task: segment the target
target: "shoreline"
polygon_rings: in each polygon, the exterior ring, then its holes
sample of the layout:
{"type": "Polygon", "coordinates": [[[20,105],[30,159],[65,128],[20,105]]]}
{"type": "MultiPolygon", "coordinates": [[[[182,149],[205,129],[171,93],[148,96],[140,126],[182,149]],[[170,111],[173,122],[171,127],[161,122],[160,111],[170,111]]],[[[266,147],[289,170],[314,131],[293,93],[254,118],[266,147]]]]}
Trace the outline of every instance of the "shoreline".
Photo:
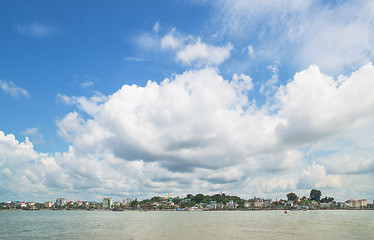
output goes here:
{"type": "Polygon", "coordinates": [[[0,209],[0,211],[55,211],[101,211],[122,212],[235,212],[264,211],[285,211],[289,212],[300,211],[328,211],[330,210],[339,211],[343,210],[348,211],[364,211],[368,210],[370,211],[374,210],[374,209],[310,209],[306,210],[292,209],[243,209],[221,210],[205,210],[201,209],[197,210],[182,210],[170,209],[160,210],[138,209],[123,209],[119,210],[105,209],[95,209],[91,210],[85,209],[48,209],[42,208],[44,209],[33,209],[35,210],[27,209],[0,209]]]}

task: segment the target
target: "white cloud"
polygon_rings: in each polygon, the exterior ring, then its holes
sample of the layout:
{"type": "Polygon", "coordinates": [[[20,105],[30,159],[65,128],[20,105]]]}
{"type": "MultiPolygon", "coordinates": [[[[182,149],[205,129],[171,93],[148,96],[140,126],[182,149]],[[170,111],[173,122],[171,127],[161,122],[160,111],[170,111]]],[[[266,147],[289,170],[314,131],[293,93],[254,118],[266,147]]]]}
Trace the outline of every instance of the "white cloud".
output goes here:
{"type": "Polygon", "coordinates": [[[124,57],[124,60],[132,62],[141,62],[146,61],[142,58],[136,57],[124,57]]]}
{"type": "Polygon", "coordinates": [[[153,31],[156,33],[160,32],[159,31],[160,25],[158,21],[154,24],[153,29],[153,31]]]}
{"type": "Polygon", "coordinates": [[[89,98],[83,97],[85,96],[80,97],[76,97],[74,96],[70,97],[62,94],[57,94],[57,98],[66,104],[71,105],[77,105],[78,107],[79,108],[83,110],[89,114],[95,114],[100,109],[100,105],[98,104],[105,102],[108,98],[102,94],[98,92],[95,92],[97,93],[93,96],[89,98]]]}
{"type": "Polygon", "coordinates": [[[225,61],[230,55],[230,53],[233,48],[230,42],[226,46],[218,47],[206,44],[199,39],[194,43],[192,44],[185,45],[184,48],[177,53],[177,59],[183,63],[189,65],[195,64],[199,66],[204,65],[219,65],[225,61]]]}
{"type": "Polygon", "coordinates": [[[261,86],[259,92],[263,94],[269,98],[274,95],[275,92],[278,91],[278,87],[277,85],[279,81],[278,73],[279,71],[278,67],[270,65],[266,68],[272,72],[272,77],[264,83],[261,86]]]}
{"type": "MultiPolygon", "coordinates": [[[[225,81],[212,69],[185,72],[171,80],[167,79],[160,83],[150,82],[144,87],[132,86],[125,86],[103,103],[74,98],[81,109],[94,117],[89,123],[102,128],[104,132],[112,133],[115,138],[106,141],[114,141],[110,145],[116,155],[128,160],[160,161],[162,165],[171,169],[175,169],[194,166],[203,166],[207,168],[221,167],[240,162],[248,156],[266,151],[276,151],[299,146],[332,136],[343,131],[361,126],[361,123],[372,120],[374,101],[370,88],[373,74],[373,66],[369,63],[340,83],[323,74],[315,66],[295,75],[295,80],[280,88],[276,96],[279,100],[277,115],[272,113],[274,107],[259,109],[250,104],[248,97],[241,90],[251,89],[251,80],[248,76],[234,75],[233,82],[225,81]],[[241,84],[236,83],[240,78],[246,80],[241,84]],[[218,157],[222,160],[213,162],[218,157]]],[[[60,123],[67,121],[66,128],[73,132],[89,126],[75,112],[60,123]],[[76,124],[70,123],[70,116],[73,120],[76,124]]],[[[74,144],[80,139],[70,139],[74,144]]],[[[91,147],[96,146],[94,140],[91,147]]],[[[65,127],[59,127],[62,132],[65,127]]],[[[85,136],[82,132],[78,136],[85,136]]]]}
{"type": "Polygon", "coordinates": [[[370,89],[374,68],[370,63],[342,81],[338,82],[323,74],[314,66],[295,75],[295,79],[285,86],[281,86],[276,96],[280,101],[277,114],[273,113],[273,107],[258,109],[252,105],[243,91],[250,86],[251,80],[247,75],[234,77],[232,82],[224,80],[214,69],[204,69],[197,71],[188,71],[171,79],[166,79],[159,84],[149,81],[145,87],[125,86],[98,106],[97,111],[91,111],[89,105],[80,105],[81,109],[91,115],[92,119],[85,120],[76,113],[68,114],[59,124],[60,133],[79,150],[91,151],[99,145],[111,152],[118,158],[130,161],[154,162],[171,171],[190,173],[198,169],[219,169],[246,164],[252,168],[246,173],[254,174],[259,171],[263,173],[289,171],[296,165],[304,167],[302,154],[294,149],[306,143],[312,143],[331,137],[348,129],[353,129],[361,126],[363,122],[372,122],[374,101],[370,89]],[[240,79],[247,79],[247,84],[241,85],[234,81],[240,79]],[[315,93],[322,93],[322,97],[315,93]]]}
{"type": "Polygon", "coordinates": [[[89,80],[82,82],[80,85],[81,87],[86,88],[91,86],[95,84],[94,83],[93,81],[87,81],[89,80]]]}
{"type": "Polygon", "coordinates": [[[15,28],[17,32],[23,35],[25,35],[37,38],[48,38],[53,36],[59,33],[60,31],[57,27],[37,22],[32,22],[34,23],[26,24],[21,24],[16,26],[15,28]]]}
{"type": "Polygon", "coordinates": [[[181,62],[186,65],[193,65],[198,67],[205,66],[217,66],[224,62],[225,60],[229,58],[232,50],[234,48],[231,43],[228,43],[224,46],[217,46],[209,45],[205,43],[199,38],[195,38],[191,36],[185,37],[182,36],[176,37],[176,31],[174,28],[170,33],[164,36],[161,40],[161,47],[165,49],[171,49],[176,51],[176,60],[181,62]]]}
{"type": "Polygon", "coordinates": [[[184,39],[183,38],[179,38],[174,36],[175,32],[175,29],[173,29],[170,33],[164,36],[161,40],[161,47],[163,48],[167,48],[176,49],[182,46],[184,39]]]}
{"type": "Polygon", "coordinates": [[[235,73],[233,76],[232,80],[231,82],[236,85],[237,85],[238,89],[246,91],[251,90],[253,88],[253,84],[252,79],[251,77],[242,73],[239,75],[235,73]]]}
{"type": "Polygon", "coordinates": [[[372,60],[374,56],[374,31],[372,27],[374,20],[373,2],[371,0],[357,1],[350,0],[346,1],[325,2],[308,0],[304,1],[287,0],[283,1],[269,0],[258,0],[249,2],[241,0],[228,1],[224,0],[212,3],[217,11],[215,20],[216,26],[231,37],[245,41],[256,42],[256,50],[262,52],[256,56],[272,61],[276,60],[281,63],[285,63],[304,68],[312,64],[318,64],[323,71],[332,74],[350,71],[372,60]]]}
{"type": "Polygon", "coordinates": [[[22,95],[26,97],[30,97],[29,93],[24,89],[17,86],[12,82],[8,82],[0,79],[0,89],[1,89],[6,92],[12,96],[17,97],[20,95],[22,95]]]}
{"type": "Polygon", "coordinates": [[[297,187],[303,189],[315,189],[315,188],[319,189],[324,188],[324,189],[333,188],[338,188],[343,186],[344,184],[343,179],[341,176],[335,175],[328,175],[325,170],[324,166],[313,163],[311,166],[310,166],[305,170],[303,170],[300,176],[300,179],[298,180],[297,187]]]}
{"type": "Polygon", "coordinates": [[[23,132],[22,133],[23,135],[33,138],[35,138],[33,142],[36,143],[44,143],[43,136],[43,134],[39,132],[39,129],[35,127],[33,128],[29,128],[27,129],[23,132]]]}
{"type": "Polygon", "coordinates": [[[313,141],[324,136],[331,136],[346,130],[357,127],[368,121],[372,120],[374,116],[374,96],[372,92],[374,69],[373,65],[369,63],[355,72],[349,77],[344,78],[344,82],[338,81],[334,81],[332,77],[322,74],[317,66],[312,66],[306,70],[296,74],[293,81],[280,88],[277,94],[277,98],[281,104],[281,108],[279,114],[288,120],[284,123],[280,124],[277,129],[278,135],[282,141],[289,142],[300,143],[313,141]]]}
{"type": "Polygon", "coordinates": [[[250,45],[247,47],[248,53],[248,55],[252,58],[256,57],[255,56],[255,52],[252,45],[250,45]]]}
{"type": "Polygon", "coordinates": [[[144,32],[136,36],[135,40],[136,44],[142,48],[147,49],[145,50],[153,49],[157,48],[159,45],[159,41],[160,41],[157,35],[150,33],[144,32]]]}
{"type": "MultiPolygon", "coordinates": [[[[370,180],[370,172],[360,172],[361,167],[352,172],[334,170],[331,165],[349,162],[320,156],[312,156],[322,150],[315,145],[349,132],[358,132],[358,138],[371,139],[371,132],[359,130],[365,127],[372,127],[374,114],[373,84],[374,66],[368,63],[350,76],[341,77],[337,80],[320,72],[317,66],[313,66],[299,73],[286,85],[279,88],[275,97],[279,99],[279,104],[260,108],[250,101],[249,88],[252,81],[248,75],[236,74],[231,81],[225,80],[216,69],[209,68],[188,71],[158,83],[149,81],[146,86],[126,85],[110,96],[78,97],[59,96],[65,103],[76,105],[84,114],[73,111],[57,122],[58,133],[72,145],[66,153],[49,155],[37,153],[30,142],[18,143],[13,135],[0,135],[0,175],[3,185],[23,179],[24,186],[33,187],[39,192],[52,190],[57,186],[71,195],[77,192],[100,194],[143,196],[171,191],[180,194],[203,192],[245,192],[249,194],[284,194],[297,188],[304,193],[310,188],[325,188],[331,193],[338,193],[341,198],[356,194],[363,189],[355,186],[362,180],[370,180]],[[308,146],[314,149],[308,152],[308,146]]],[[[370,156],[371,150],[362,159],[362,167],[372,167],[370,156]]],[[[371,148],[354,138],[350,138],[359,147],[371,148]]],[[[8,192],[13,192],[11,188],[3,187],[8,192]]],[[[373,188],[365,185],[365,189],[373,188]]]]}

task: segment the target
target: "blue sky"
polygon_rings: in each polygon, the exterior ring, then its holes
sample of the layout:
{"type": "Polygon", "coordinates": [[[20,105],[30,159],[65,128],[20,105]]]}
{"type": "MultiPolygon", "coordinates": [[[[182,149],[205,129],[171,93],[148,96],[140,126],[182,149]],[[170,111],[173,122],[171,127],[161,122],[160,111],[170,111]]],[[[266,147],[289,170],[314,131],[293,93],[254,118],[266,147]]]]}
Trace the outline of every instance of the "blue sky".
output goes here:
{"type": "Polygon", "coordinates": [[[373,69],[374,43],[374,7],[372,1],[307,1],[222,1],[139,1],[132,3],[121,1],[86,1],[1,1],[0,6],[0,132],[0,202],[13,199],[46,200],[62,195],[68,198],[99,200],[105,196],[142,198],[171,192],[175,194],[226,192],[244,197],[259,196],[279,198],[291,191],[307,196],[312,188],[320,188],[324,195],[332,195],[341,201],[350,198],[373,198],[374,155],[371,136],[374,130],[373,69]]]}

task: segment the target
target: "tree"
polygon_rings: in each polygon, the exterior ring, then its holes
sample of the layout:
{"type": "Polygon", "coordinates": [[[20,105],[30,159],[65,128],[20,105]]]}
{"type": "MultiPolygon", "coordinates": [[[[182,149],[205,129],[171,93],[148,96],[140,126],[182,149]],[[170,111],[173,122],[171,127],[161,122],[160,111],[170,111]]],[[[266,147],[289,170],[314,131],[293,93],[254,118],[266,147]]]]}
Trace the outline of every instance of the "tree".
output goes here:
{"type": "Polygon", "coordinates": [[[195,198],[196,203],[201,203],[204,199],[204,195],[200,193],[196,195],[195,198]]]}
{"type": "Polygon", "coordinates": [[[175,204],[179,204],[181,201],[182,200],[178,197],[174,198],[173,197],[173,201],[175,204]]]}
{"type": "Polygon", "coordinates": [[[321,191],[319,190],[313,189],[312,191],[311,189],[310,196],[310,200],[314,200],[318,202],[320,201],[321,195],[321,191]]]}
{"type": "Polygon", "coordinates": [[[335,200],[334,199],[333,197],[329,197],[325,196],[327,197],[321,199],[320,202],[323,203],[328,203],[335,200]]]}
{"type": "Polygon", "coordinates": [[[139,203],[137,199],[137,197],[135,200],[130,203],[130,207],[135,208],[136,208],[139,203]]]}
{"type": "Polygon", "coordinates": [[[288,201],[293,201],[297,200],[298,196],[293,192],[287,194],[288,201]]]}
{"type": "Polygon", "coordinates": [[[187,199],[193,200],[194,196],[191,194],[187,194],[186,198],[187,196],[187,199]]]}

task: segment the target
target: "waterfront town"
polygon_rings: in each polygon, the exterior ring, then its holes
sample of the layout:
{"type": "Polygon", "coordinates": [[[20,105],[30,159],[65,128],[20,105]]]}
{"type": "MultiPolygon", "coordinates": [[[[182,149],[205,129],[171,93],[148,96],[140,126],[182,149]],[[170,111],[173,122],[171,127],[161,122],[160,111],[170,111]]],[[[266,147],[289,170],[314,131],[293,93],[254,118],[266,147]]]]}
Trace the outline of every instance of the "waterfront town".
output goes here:
{"type": "Polygon", "coordinates": [[[189,194],[185,197],[171,197],[169,192],[168,197],[160,197],[156,196],[151,198],[140,201],[130,198],[125,198],[120,201],[115,201],[110,197],[104,197],[102,202],[90,201],[75,201],[67,200],[63,197],[59,197],[54,201],[47,201],[43,203],[18,201],[11,201],[0,203],[0,210],[14,210],[18,209],[23,210],[111,210],[115,211],[134,210],[146,211],[149,210],[165,210],[188,211],[202,210],[206,211],[233,210],[304,210],[327,209],[347,209],[374,210],[374,203],[368,203],[366,199],[349,199],[343,202],[336,202],[333,197],[327,197],[321,198],[321,190],[312,189],[309,197],[304,196],[300,197],[292,192],[286,195],[286,199],[279,199],[274,200],[265,198],[255,197],[246,200],[236,196],[232,196],[222,193],[209,196],[200,193],[195,195],[189,194]]]}

